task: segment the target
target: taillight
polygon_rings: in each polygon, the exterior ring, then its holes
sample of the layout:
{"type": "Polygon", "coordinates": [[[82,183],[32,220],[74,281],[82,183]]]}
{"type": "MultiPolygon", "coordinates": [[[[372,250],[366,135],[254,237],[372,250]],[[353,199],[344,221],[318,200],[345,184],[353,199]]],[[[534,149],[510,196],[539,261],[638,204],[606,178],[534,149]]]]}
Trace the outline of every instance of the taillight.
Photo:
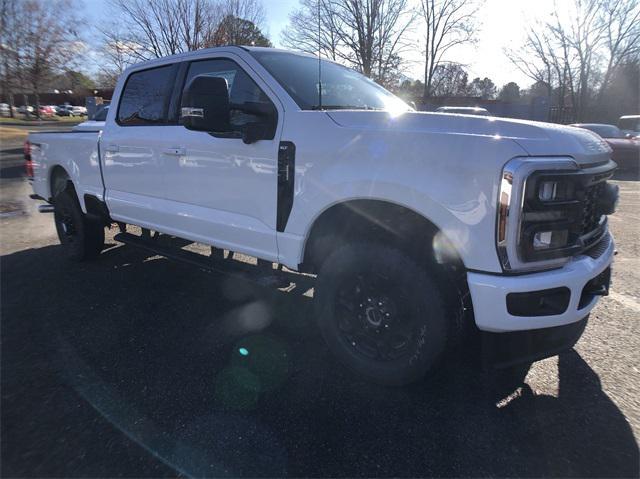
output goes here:
{"type": "Polygon", "coordinates": [[[28,178],[34,178],[34,171],[31,154],[31,145],[29,141],[25,141],[24,146],[25,171],[28,178]]]}

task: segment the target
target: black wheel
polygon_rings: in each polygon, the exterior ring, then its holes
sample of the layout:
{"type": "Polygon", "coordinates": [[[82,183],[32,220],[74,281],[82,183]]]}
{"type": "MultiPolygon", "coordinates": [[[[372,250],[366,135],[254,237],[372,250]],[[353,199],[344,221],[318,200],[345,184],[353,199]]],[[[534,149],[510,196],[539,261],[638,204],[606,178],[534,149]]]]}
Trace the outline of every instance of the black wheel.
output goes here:
{"type": "Polygon", "coordinates": [[[81,261],[98,257],[104,246],[104,226],[97,221],[87,218],[82,211],[73,188],[69,186],[54,197],[54,218],[57,232],[60,242],[69,258],[75,261],[81,261]]]}
{"type": "Polygon", "coordinates": [[[377,244],[349,244],[337,250],[329,256],[320,269],[315,290],[316,311],[320,329],[330,349],[347,367],[379,384],[394,386],[404,385],[421,379],[432,368],[446,345],[447,325],[442,296],[435,281],[425,268],[400,251],[377,244]]]}

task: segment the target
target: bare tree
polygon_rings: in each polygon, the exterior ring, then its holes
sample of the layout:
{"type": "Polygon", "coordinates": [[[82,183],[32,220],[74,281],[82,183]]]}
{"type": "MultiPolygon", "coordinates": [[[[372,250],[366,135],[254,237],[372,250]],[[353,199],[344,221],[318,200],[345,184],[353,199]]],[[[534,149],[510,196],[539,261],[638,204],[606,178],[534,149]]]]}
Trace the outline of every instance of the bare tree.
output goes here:
{"type": "Polygon", "coordinates": [[[425,39],[424,94],[425,99],[433,94],[433,83],[434,75],[438,66],[446,62],[446,56],[449,51],[457,46],[474,42],[474,35],[476,28],[474,17],[479,7],[473,0],[420,0],[420,11],[422,19],[425,39]]]}
{"type": "Polygon", "coordinates": [[[556,8],[553,23],[549,25],[561,50],[568,75],[568,85],[577,120],[581,122],[588,107],[590,91],[594,83],[594,76],[599,58],[599,51],[603,44],[605,29],[601,14],[601,8],[603,4],[601,0],[574,0],[573,7],[570,12],[570,21],[563,21],[556,8]]]}
{"type": "Polygon", "coordinates": [[[144,60],[160,57],[211,46],[214,31],[220,19],[215,17],[219,10],[218,6],[210,0],[111,0],[111,7],[120,14],[117,22],[122,28],[108,28],[103,31],[108,56],[112,58],[118,63],[127,59],[144,60]]]}
{"type": "MultiPolygon", "coordinates": [[[[24,92],[30,90],[35,94],[36,112],[39,117],[39,95],[49,79],[58,72],[65,69],[67,65],[83,46],[78,40],[78,33],[72,29],[80,24],[75,14],[76,10],[73,0],[51,0],[47,1],[31,0],[3,0],[2,7],[3,18],[2,23],[3,83],[7,87],[11,102],[14,89],[18,87],[24,92]]],[[[27,103],[26,97],[22,100],[27,103]]]]}
{"type": "Polygon", "coordinates": [[[545,85],[548,97],[552,97],[555,89],[558,99],[558,104],[561,108],[564,104],[570,78],[569,64],[565,61],[564,50],[558,46],[558,39],[548,23],[536,22],[528,30],[524,45],[515,49],[506,49],[505,54],[516,67],[536,84],[545,85]]]}
{"type": "Polygon", "coordinates": [[[22,32],[19,26],[19,10],[16,0],[1,0],[0,5],[0,52],[2,56],[2,61],[0,64],[0,85],[2,89],[2,93],[6,95],[10,106],[10,116],[14,117],[14,95],[19,84],[18,80],[20,71],[19,55],[23,38],[22,32]]]}
{"type": "Polygon", "coordinates": [[[337,57],[354,66],[357,70],[383,84],[388,84],[397,74],[402,62],[401,54],[408,46],[405,35],[416,17],[409,9],[407,0],[329,0],[332,14],[330,19],[336,31],[341,47],[337,51],[337,57]]]}
{"type": "Polygon", "coordinates": [[[228,45],[249,45],[271,47],[271,43],[267,37],[262,33],[261,28],[265,21],[265,13],[262,4],[254,0],[226,0],[218,4],[220,20],[212,38],[212,44],[215,46],[228,45]]]}
{"type": "MultiPolygon", "coordinates": [[[[461,96],[466,95],[468,86],[468,74],[460,64],[454,63],[441,63],[435,68],[432,80],[431,92],[431,96],[441,97],[454,96],[461,96]]],[[[424,95],[424,85],[420,96],[424,95]]]]}
{"type": "Polygon", "coordinates": [[[282,42],[285,47],[313,54],[319,54],[334,61],[338,60],[337,52],[340,45],[338,32],[341,27],[339,19],[332,18],[331,5],[328,0],[302,0],[300,8],[289,15],[289,25],[282,32],[282,42]]]}
{"type": "Polygon", "coordinates": [[[397,81],[404,62],[402,54],[409,46],[406,35],[413,23],[416,14],[408,6],[408,0],[305,0],[301,9],[290,15],[290,25],[282,36],[286,46],[311,53],[317,53],[350,66],[382,84],[393,84],[397,81]]]}
{"type": "Polygon", "coordinates": [[[104,73],[106,79],[121,72],[123,68],[134,62],[210,47],[228,44],[252,44],[269,45],[269,40],[258,30],[264,22],[265,14],[260,0],[110,0],[111,6],[119,15],[116,23],[103,30],[104,41],[103,54],[110,62],[104,73]]]}
{"type": "Polygon", "coordinates": [[[551,21],[539,23],[530,29],[523,49],[507,51],[507,55],[520,70],[536,82],[543,82],[548,85],[549,93],[556,92],[559,106],[565,106],[565,97],[569,96],[577,121],[589,116],[595,101],[602,103],[604,93],[616,68],[628,61],[639,58],[640,50],[640,4],[635,0],[575,0],[561,4],[568,9],[560,13],[557,5],[551,21]]]}
{"type": "Polygon", "coordinates": [[[221,17],[220,24],[218,28],[218,32],[223,29],[222,41],[218,40],[217,44],[250,45],[254,43],[258,40],[262,43],[269,42],[260,30],[264,25],[266,16],[262,4],[256,0],[223,0],[219,5],[221,17]],[[263,41],[260,37],[264,37],[263,41]]]}
{"type": "Polygon", "coordinates": [[[639,59],[640,55],[640,4],[635,0],[606,0],[602,2],[601,17],[605,27],[606,66],[598,95],[598,102],[602,101],[603,95],[610,82],[612,75],[620,65],[629,60],[639,59]]]}

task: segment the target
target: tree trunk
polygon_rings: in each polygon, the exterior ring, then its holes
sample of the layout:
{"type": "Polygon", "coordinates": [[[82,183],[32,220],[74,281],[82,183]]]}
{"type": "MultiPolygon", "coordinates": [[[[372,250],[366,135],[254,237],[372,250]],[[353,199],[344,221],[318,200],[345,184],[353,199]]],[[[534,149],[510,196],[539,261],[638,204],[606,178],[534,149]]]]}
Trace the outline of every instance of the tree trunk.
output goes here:
{"type": "Polygon", "coordinates": [[[29,118],[30,115],[28,109],[28,96],[27,94],[23,94],[23,104],[25,108],[25,118],[29,118]]]}
{"type": "Polygon", "coordinates": [[[14,109],[15,104],[14,99],[13,93],[10,92],[8,95],[8,99],[10,112],[10,116],[11,118],[15,118],[14,109]]]}
{"type": "Polygon", "coordinates": [[[428,58],[425,59],[424,82],[423,100],[426,104],[427,99],[430,95],[431,85],[430,86],[431,80],[431,79],[429,75],[429,65],[428,58]]]}
{"type": "Polygon", "coordinates": [[[35,97],[35,104],[36,112],[36,116],[39,120],[43,119],[41,118],[40,105],[39,94],[36,88],[35,97]]]}

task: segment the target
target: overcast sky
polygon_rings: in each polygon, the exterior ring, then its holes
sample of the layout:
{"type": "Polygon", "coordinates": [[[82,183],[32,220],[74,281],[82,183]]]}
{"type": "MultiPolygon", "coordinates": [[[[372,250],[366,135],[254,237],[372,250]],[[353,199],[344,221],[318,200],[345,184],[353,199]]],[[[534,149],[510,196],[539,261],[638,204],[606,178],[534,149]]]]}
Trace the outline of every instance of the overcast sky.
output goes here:
{"type": "MultiPolygon", "coordinates": [[[[532,83],[512,65],[503,53],[504,48],[516,47],[522,43],[526,27],[539,18],[547,18],[553,10],[554,1],[562,2],[562,0],[481,0],[482,6],[477,14],[480,25],[477,44],[473,46],[465,46],[451,52],[447,60],[456,61],[464,64],[471,78],[489,76],[499,87],[510,81],[516,81],[522,88],[527,87],[532,83]]],[[[289,13],[298,7],[298,0],[263,0],[266,12],[267,20],[265,29],[275,46],[280,46],[280,33],[287,24],[289,13]]],[[[107,0],[84,0],[86,18],[92,22],[100,22],[112,16],[107,0]]],[[[421,78],[423,66],[419,49],[414,50],[409,67],[406,73],[411,78],[421,78]]]]}

